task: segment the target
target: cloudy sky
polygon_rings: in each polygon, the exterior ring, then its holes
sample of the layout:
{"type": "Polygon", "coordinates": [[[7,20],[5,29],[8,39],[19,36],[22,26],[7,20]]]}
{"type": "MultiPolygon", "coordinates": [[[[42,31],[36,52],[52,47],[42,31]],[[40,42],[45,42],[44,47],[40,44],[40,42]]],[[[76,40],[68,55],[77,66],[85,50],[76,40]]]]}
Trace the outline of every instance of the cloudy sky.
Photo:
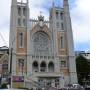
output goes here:
{"type": "MultiPolygon", "coordinates": [[[[74,38],[74,42],[75,50],[86,50],[86,51],[90,50],[90,0],[69,0],[70,10],[71,18],[72,22],[73,34],[74,38]]],[[[0,3],[0,46],[6,45],[9,46],[8,43],[9,45],[9,34],[10,18],[10,12],[11,0],[1,0],[0,3]]],[[[47,20],[49,16],[49,8],[50,8],[52,4],[52,0],[29,0],[30,14],[30,18],[38,18],[36,17],[40,14],[40,10],[41,11],[43,15],[44,15],[47,20]]],[[[55,0],[55,5],[57,6],[61,6],[62,8],[62,1],[64,0],[55,0]]]]}

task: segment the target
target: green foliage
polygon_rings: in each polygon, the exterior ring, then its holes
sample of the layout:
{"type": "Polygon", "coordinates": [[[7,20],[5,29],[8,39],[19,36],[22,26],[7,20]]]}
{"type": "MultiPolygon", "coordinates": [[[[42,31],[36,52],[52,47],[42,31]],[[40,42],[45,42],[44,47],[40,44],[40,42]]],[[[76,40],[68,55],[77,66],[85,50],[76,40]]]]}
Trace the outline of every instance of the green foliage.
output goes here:
{"type": "Polygon", "coordinates": [[[7,89],[7,84],[5,83],[4,82],[1,86],[2,89],[7,89]]]}
{"type": "Polygon", "coordinates": [[[36,90],[43,90],[41,88],[37,88],[36,90]]]}
{"type": "Polygon", "coordinates": [[[83,84],[83,81],[84,79],[88,80],[89,77],[87,76],[90,75],[90,63],[86,58],[81,55],[79,55],[76,59],[76,66],[77,70],[78,82],[81,84],[83,84]]]}
{"type": "Polygon", "coordinates": [[[32,90],[34,89],[29,89],[32,90]]]}

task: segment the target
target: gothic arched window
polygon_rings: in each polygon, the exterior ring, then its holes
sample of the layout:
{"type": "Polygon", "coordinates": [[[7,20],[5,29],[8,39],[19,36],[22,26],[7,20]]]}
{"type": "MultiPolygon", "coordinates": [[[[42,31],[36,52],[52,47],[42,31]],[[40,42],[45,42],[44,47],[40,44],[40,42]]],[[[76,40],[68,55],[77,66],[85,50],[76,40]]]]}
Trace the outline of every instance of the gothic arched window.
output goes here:
{"type": "Polygon", "coordinates": [[[33,70],[34,72],[38,72],[39,71],[38,68],[39,70],[38,66],[38,62],[36,61],[34,61],[32,65],[33,70]]]}
{"type": "Polygon", "coordinates": [[[49,62],[48,67],[49,72],[54,72],[54,63],[53,62],[49,62]]]}
{"type": "Polygon", "coordinates": [[[62,21],[63,19],[63,13],[61,11],[60,15],[62,21]]]}
{"type": "Polygon", "coordinates": [[[36,32],[33,36],[33,48],[34,54],[40,54],[38,55],[45,54],[43,55],[49,54],[49,39],[48,35],[44,32],[42,31],[38,31],[40,32],[36,32]]]}
{"type": "Polygon", "coordinates": [[[21,7],[18,7],[18,15],[21,16],[21,7]]]}
{"type": "Polygon", "coordinates": [[[20,32],[19,35],[19,46],[21,49],[24,45],[24,36],[22,32],[20,32]]]}
{"type": "Polygon", "coordinates": [[[65,44],[64,41],[64,37],[62,35],[60,38],[60,48],[63,49],[65,45],[63,44],[65,44]]]}
{"type": "Polygon", "coordinates": [[[18,18],[18,26],[21,26],[21,18],[18,18]]]}
{"type": "Polygon", "coordinates": [[[26,19],[24,17],[23,22],[23,26],[26,26],[26,19]]]}
{"type": "Polygon", "coordinates": [[[23,8],[23,14],[25,17],[27,12],[25,11],[27,11],[26,8],[23,8]]]}

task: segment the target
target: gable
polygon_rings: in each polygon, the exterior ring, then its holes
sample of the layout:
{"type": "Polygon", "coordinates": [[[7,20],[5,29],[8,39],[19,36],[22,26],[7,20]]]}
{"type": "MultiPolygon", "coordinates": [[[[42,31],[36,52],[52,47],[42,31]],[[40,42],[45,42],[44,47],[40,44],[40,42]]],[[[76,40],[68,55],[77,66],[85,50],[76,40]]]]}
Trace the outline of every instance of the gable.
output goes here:
{"type": "Polygon", "coordinates": [[[48,34],[49,38],[51,37],[51,33],[47,25],[45,23],[42,27],[38,24],[36,25],[32,28],[32,29],[30,33],[32,34],[30,35],[32,35],[37,32],[40,31],[42,31],[48,34]]]}

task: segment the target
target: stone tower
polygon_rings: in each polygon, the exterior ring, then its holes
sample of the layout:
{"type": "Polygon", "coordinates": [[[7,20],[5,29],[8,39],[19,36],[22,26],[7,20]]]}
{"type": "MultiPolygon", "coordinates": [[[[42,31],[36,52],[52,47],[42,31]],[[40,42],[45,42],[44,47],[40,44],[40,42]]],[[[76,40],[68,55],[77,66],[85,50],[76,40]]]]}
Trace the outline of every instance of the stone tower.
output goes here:
{"type": "Polygon", "coordinates": [[[15,74],[16,76],[16,73],[21,71],[21,67],[17,67],[19,66],[17,65],[19,61],[19,65],[20,63],[23,64],[24,67],[22,68],[24,69],[23,73],[25,73],[27,68],[26,61],[27,61],[26,57],[27,59],[27,39],[28,41],[27,35],[28,27],[29,17],[29,13],[28,0],[26,1],[28,2],[19,2],[16,0],[12,0],[11,9],[11,14],[10,29],[10,41],[9,39],[10,45],[9,43],[10,51],[12,48],[12,67],[11,65],[12,69],[12,74],[15,74]]]}
{"type": "MultiPolygon", "coordinates": [[[[63,0],[63,6],[62,8],[54,6],[54,2],[50,10],[50,12],[49,21],[45,20],[44,21],[44,16],[40,15],[39,17],[38,15],[38,19],[29,19],[29,11],[28,0],[25,2],[19,2],[16,0],[12,0],[11,11],[10,33],[10,49],[12,52],[12,59],[10,59],[11,63],[12,70],[12,75],[28,77],[32,79],[32,80],[44,85],[46,87],[51,86],[58,87],[58,88],[68,84],[71,83],[77,83],[76,65],[75,60],[74,47],[73,43],[73,39],[71,23],[70,14],[69,9],[68,0],[63,0]]],[[[26,80],[25,78],[25,82],[30,82],[26,80]]]]}
{"type": "Polygon", "coordinates": [[[75,57],[73,41],[73,36],[71,24],[71,20],[70,16],[69,7],[68,0],[63,0],[63,8],[57,7],[54,6],[54,4],[53,4],[53,8],[51,8],[50,13],[50,30],[52,31],[53,39],[53,48],[54,54],[55,56],[59,56],[60,64],[61,64],[60,66],[60,70],[63,72],[69,72],[66,74],[69,74],[69,78],[68,76],[67,79],[69,82],[70,83],[77,83],[77,79],[76,68],[75,57]],[[63,67],[62,68],[62,64],[66,65],[67,68],[63,67]]]}

